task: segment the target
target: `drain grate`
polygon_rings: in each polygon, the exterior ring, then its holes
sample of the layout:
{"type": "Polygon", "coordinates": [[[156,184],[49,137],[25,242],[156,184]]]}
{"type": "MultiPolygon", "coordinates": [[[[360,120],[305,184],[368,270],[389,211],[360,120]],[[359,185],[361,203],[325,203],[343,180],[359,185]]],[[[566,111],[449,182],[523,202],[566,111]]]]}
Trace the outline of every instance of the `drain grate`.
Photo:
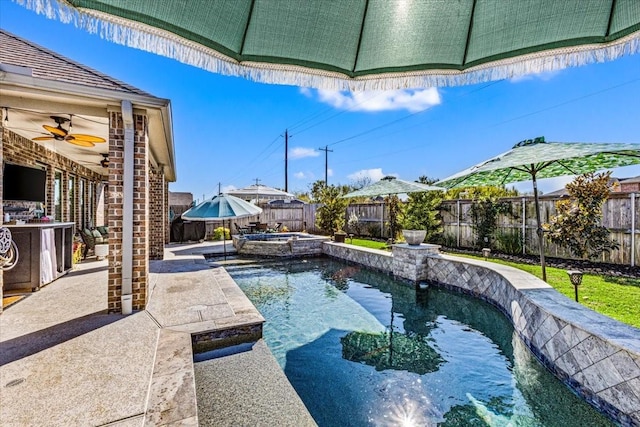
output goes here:
{"type": "Polygon", "coordinates": [[[25,378],[21,378],[10,381],[4,386],[6,387],[11,387],[16,386],[20,384],[25,381],[25,378]]]}

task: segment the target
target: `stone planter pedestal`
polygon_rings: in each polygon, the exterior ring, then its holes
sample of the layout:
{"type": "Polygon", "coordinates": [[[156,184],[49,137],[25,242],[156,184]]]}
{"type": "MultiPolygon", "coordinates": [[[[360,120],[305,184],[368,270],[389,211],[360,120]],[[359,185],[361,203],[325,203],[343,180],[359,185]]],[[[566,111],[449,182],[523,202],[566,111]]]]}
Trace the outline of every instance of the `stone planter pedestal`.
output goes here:
{"type": "Polygon", "coordinates": [[[393,261],[393,275],[415,282],[423,281],[427,279],[427,264],[426,260],[430,256],[439,254],[440,245],[428,244],[411,245],[407,244],[397,244],[392,247],[393,261]]]}

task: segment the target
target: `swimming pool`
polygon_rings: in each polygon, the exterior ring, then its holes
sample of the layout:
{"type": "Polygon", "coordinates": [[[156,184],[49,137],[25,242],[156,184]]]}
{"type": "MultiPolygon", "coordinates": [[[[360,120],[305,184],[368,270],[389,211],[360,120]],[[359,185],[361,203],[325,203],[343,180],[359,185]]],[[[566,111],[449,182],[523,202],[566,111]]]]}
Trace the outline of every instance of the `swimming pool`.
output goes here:
{"type": "Polygon", "coordinates": [[[227,266],[227,270],[267,320],[264,329],[264,339],[319,426],[406,425],[476,426],[608,426],[610,422],[573,393],[538,363],[517,336],[508,320],[491,305],[467,296],[434,287],[414,288],[381,273],[327,258],[227,266]]]}

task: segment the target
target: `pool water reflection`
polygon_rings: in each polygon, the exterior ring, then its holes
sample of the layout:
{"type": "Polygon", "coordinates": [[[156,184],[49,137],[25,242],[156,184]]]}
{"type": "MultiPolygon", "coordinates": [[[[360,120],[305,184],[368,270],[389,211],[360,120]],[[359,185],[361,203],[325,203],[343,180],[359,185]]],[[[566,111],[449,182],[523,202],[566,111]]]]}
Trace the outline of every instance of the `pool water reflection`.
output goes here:
{"type": "Polygon", "coordinates": [[[405,425],[474,426],[604,426],[613,424],[574,394],[540,365],[518,338],[508,320],[492,306],[479,300],[431,286],[415,289],[386,275],[331,259],[317,258],[306,261],[299,260],[232,266],[225,268],[265,317],[264,338],[292,384],[316,421],[321,426],[405,425]]]}

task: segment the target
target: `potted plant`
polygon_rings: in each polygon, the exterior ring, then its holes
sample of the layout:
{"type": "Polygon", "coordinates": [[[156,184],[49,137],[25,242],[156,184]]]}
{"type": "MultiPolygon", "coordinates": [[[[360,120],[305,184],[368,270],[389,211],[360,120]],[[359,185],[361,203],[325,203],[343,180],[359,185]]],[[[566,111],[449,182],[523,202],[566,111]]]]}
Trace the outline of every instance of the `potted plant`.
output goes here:
{"type": "Polygon", "coordinates": [[[420,245],[424,240],[426,236],[427,230],[416,230],[402,229],[402,233],[405,240],[408,244],[413,246],[416,245],[420,245]]]}

